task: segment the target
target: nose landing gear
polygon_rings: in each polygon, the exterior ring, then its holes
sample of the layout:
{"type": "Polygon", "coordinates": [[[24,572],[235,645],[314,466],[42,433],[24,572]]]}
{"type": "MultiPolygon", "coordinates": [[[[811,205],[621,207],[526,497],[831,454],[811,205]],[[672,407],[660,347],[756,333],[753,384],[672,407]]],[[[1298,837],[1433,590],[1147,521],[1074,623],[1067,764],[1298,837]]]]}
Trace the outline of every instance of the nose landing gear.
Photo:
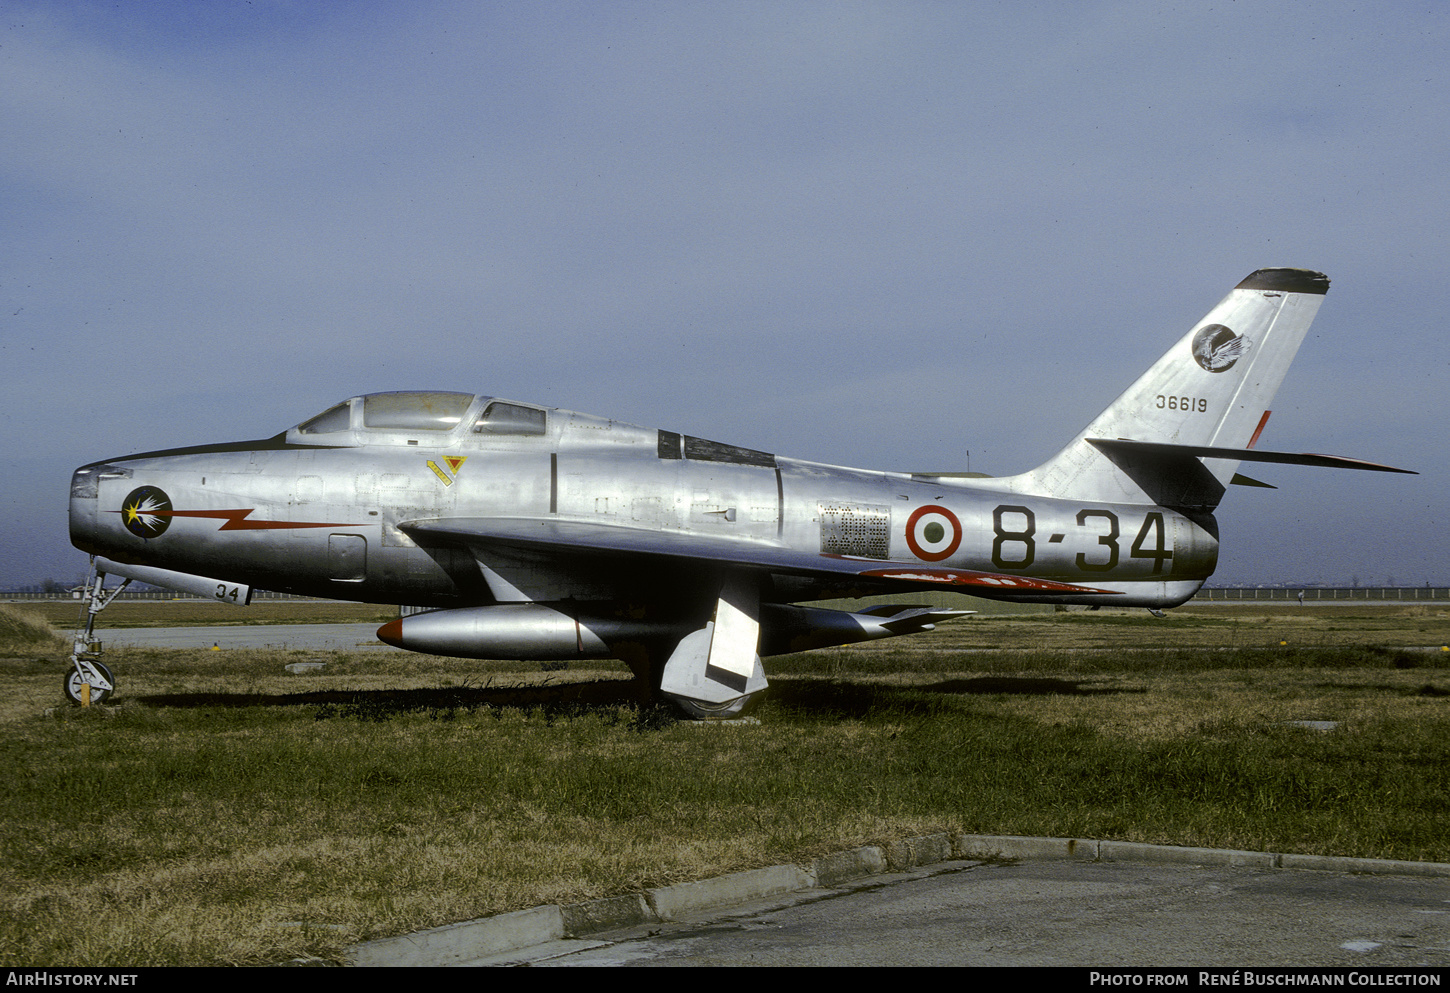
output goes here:
{"type": "Polygon", "coordinates": [[[82,624],[78,629],[73,640],[72,669],[66,673],[63,683],[64,694],[72,703],[83,706],[103,703],[113,695],[115,688],[114,678],[109,668],[100,662],[101,646],[92,640],[96,615],[110,603],[130,582],[129,578],[123,580],[119,586],[108,592],[103,589],[105,574],[97,571],[92,563],[92,576],[88,579],[82,624]]]}

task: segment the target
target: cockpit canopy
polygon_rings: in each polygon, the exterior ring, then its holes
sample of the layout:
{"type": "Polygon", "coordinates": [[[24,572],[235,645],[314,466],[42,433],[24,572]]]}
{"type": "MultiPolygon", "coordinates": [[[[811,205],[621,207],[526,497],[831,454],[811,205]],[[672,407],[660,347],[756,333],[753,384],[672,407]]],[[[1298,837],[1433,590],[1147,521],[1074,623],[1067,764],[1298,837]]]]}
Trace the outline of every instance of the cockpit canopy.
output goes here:
{"type": "Polygon", "coordinates": [[[360,444],[427,444],[432,446],[449,444],[455,439],[444,434],[519,438],[545,435],[549,423],[546,409],[472,394],[455,392],[389,392],[354,397],[332,407],[286,432],[289,443],[344,447],[360,444]],[[471,425],[471,430],[462,429],[461,425],[471,425]]]}

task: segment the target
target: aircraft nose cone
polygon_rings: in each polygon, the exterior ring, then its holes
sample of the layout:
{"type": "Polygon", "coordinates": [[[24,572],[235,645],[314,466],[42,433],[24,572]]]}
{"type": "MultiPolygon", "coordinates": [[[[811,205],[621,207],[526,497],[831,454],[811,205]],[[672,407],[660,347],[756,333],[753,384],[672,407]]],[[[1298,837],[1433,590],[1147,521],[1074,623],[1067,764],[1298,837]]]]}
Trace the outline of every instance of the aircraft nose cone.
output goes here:
{"type": "Polygon", "coordinates": [[[70,489],[69,512],[69,526],[72,545],[86,551],[92,551],[96,534],[100,466],[79,467],[73,474],[70,489]]]}

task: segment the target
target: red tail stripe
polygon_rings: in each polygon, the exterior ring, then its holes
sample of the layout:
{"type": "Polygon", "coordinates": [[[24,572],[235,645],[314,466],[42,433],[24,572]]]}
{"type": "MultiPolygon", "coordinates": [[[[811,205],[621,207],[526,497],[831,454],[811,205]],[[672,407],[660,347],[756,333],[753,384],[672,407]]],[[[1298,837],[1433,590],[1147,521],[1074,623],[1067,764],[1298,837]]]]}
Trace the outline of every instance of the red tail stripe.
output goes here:
{"type": "Polygon", "coordinates": [[[1246,447],[1251,449],[1254,448],[1272,412],[1267,409],[1263,414],[1251,438],[1246,447]]]}

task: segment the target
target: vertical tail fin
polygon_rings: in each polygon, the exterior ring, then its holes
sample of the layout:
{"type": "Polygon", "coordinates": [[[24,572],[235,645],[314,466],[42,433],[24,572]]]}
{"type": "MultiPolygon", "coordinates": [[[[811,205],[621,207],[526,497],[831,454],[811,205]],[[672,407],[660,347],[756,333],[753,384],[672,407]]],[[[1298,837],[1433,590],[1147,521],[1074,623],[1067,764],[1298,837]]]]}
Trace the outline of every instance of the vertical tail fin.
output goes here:
{"type": "Polygon", "coordinates": [[[1128,446],[1096,446],[1093,439],[1236,449],[1251,448],[1268,416],[1270,403],[1327,292],[1329,281],[1323,274],[1301,269],[1273,268],[1259,270],[1248,276],[1140,378],[1054,457],[1020,479],[1020,489],[1090,500],[1141,502],[1213,509],[1238,466],[1236,461],[1211,457],[1206,461],[1128,446]]]}

